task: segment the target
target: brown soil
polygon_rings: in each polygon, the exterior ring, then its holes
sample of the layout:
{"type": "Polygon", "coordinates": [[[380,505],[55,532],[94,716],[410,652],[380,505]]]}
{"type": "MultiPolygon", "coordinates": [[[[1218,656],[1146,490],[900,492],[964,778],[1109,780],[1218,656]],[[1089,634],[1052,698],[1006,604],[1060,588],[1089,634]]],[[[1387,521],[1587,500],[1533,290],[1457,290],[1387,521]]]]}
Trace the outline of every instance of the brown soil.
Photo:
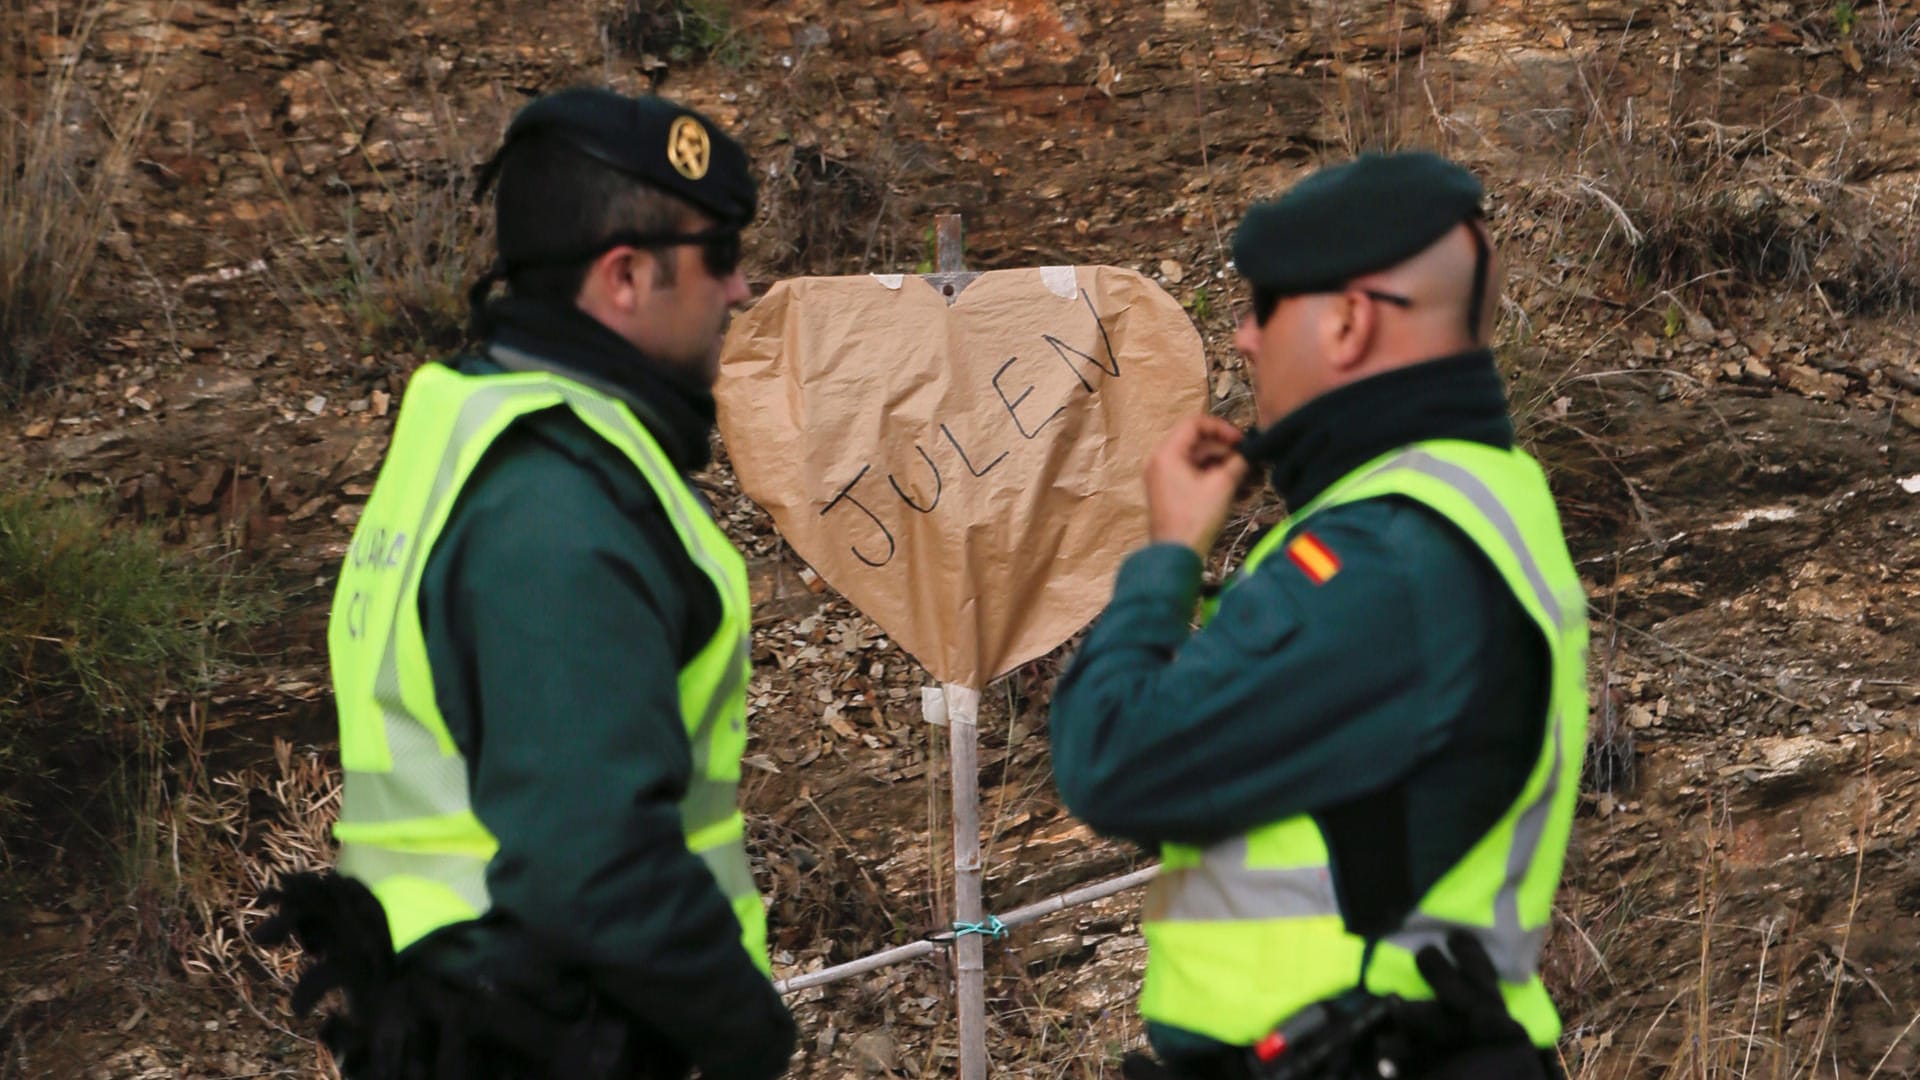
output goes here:
{"type": "MultiPolygon", "coordinates": [[[[1245,419],[1246,376],[1231,354],[1226,236],[1244,208],[1325,158],[1370,145],[1440,145],[1483,171],[1512,280],[1501,334],[1526,435],[1553,469],[1593,605],[1596,752],[1548,961],[1576,1076],[1896,1076],[1920,1073],[1920,964],[1905,947],[1920,911],[1911,790],[1920,773],[1920,685],[1903,662],[1920,643],[1919,592],[1920,370],[1912,364],[1920,3],[1816,5],[1757,0],[1470,0],[1466,3],[1053,0],[806,0],[729,7],[721,40],[689,43],[634,15],[671,4],[505,0],[348,5],[329,0],[123,0],[86,60],[104,95],[157,40],[170,86],[112,237],[89,371],[0,421],[17,459],[75,489],[113,491],[126,515],[164,520],[183,544],[242,550],[286,590],[289,617],[210,705],[208,814],[175,823],[207,869],[163,927],[75,868],[49,869],[0,908],[0,1076],[182,1077],[320,1075],[323,1058],[272,982],[289,964],[235,944],[252,890],[274,870],[318,857],[330,726],[322,643],[330,585],[419,350],[373,336],[348,302],[343,236],[372,234],[385,214],[449,213],[448,178],[481,157],[525,94],[588,79],[640,90],[650,79],[738,131],[765,172],[765,213],[749,254],[753,277],[914,268],[936,211],[964,212],[971,266],[1118,263],[1157,276],[1193,313],[1210,349],[1217,409],[1245,419]]],[[[920,936],[944,918],[942,759],[916,704],[925,674],[842,599],[816,590],[722,463],[706,480],[723,522],[753,558],[757,619],[748,805],[781,975],[920,936]]],[[[1129,896],[1057,916],[990,948],[994,1060],[1009,1075],[1102,1075],[1140,1038],[1130,1003],[1142,955],[1129,896]]],[[[990,690],[982,718],[989,906],[999,911],[1140,864],[1139,852],[1099,840],[1061,811],[1049,777],[1044,711],[1058,656],[1030,664],[990,690]]],[[[924,961],[796,996],[804,1075],[921,1075],[954,1069],[945,967],[924,961]]],[[[1264,500],[1240,524],[1272,519],[1264,500]]]]}

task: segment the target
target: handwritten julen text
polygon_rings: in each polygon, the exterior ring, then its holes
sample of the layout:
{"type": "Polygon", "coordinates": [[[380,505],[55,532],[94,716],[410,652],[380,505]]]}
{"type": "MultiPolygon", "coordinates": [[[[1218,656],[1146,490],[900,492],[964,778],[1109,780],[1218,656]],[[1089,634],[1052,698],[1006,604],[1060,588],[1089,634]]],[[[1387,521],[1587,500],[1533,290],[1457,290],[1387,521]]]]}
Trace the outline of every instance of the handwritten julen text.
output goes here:
{"type": "Polygon", "coordinates": [[[866,565],[877,568],[888,565],[898,553],[898,542],[889,522],[902,512],[930,515],[936,511],[948,482],[985,479],[1023,442],[1031,442],[1067,410],[1075,394],[1095,395],[1104,379],[1121,377],[1121,370],[1105,326],[1085,289],[1079,295],[1093,315],[1105,359],[1076,347],[1051,334],[1040,335],[1045,349],[1032,356],[1012,356],[998,367],[990,382],[1007,416],[1007,423],[962,437],[943,421],[931,449],[917,441],[913,445],[917,461],[903,464],[900,472],[886,472],[882,486],[870,463],[861,465],[853,477],[837,490],[820,511],[822,517],[837,513],[845,517],[853,555],[866,565]],[[1016,433],[1019,439],[1004,449],[1016,433]]]}

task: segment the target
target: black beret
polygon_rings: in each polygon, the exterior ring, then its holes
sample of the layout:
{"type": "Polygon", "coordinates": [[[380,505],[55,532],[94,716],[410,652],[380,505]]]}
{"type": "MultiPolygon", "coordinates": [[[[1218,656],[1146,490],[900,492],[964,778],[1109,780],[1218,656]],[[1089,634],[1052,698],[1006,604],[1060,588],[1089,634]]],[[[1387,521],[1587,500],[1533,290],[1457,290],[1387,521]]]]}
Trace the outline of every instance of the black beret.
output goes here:
{"type": "Polygon", "coordinates": [[[556,134],[590,156],[618,170],[686,200],[724,224],[743,226],[753,218],[758,195],[745,150],[701,113],[658,96],[629,97],[596,87],[575,87],[538,98],[519,111],[508,128],[501,149],[482,171],[482,189],[497,169],[497,163],[518,140],[538,134],[556,134]]]}
{"type": "Polygon", "coordinates": [[[1240,274],[1257,287],[1281,296],[1341,288],[1354,278],[1393,266],[1424,250],[1454,227],[1481,214],[1482,184],[1466,169],[1431,152],[1367,153],[1353,160],[1315,172],[1274,201],[1256,205],[1245,216],[1234,234],[1233,255],[1240,274]]]}

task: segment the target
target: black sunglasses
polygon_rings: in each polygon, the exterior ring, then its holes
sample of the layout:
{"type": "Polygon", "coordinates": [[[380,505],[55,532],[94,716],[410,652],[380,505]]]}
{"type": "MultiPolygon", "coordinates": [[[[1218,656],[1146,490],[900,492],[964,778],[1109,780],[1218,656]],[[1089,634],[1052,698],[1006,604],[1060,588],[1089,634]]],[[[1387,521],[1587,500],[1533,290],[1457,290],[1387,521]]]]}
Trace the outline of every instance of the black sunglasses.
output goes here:
{"type": "MultiPolygon", "coordinates": [[[[1281,293],[1255,287],[1250,304],[1246,302],[1236,306],[1234,313],[1236,325],[1250,315],[1259,326],[1264,326],[1283,299],[1294,296],[1337,293],[1345,290],[1340,288],[1318,289],[1281,293]]],[[[1386,303],[1404,309],[1411,308],[1413,303],[1410,297],[1371,289],[1362,289],[1361,293],[1376,301],[1386,303]]]]}
{"type": "Polygon", "coordinates": [[[742,255],[741,233],[736,227],[716,226],[693,233],[643,233],[631,231],[620,232],[607,237],[602,246],[602,250],[621,245],[645,248],[657,248],[696,245],[702,247],[702,258],[707,271],[716,278],[728,278],[738,269],[742,255]]]}
{"type": "MultiPolygon", "coordinates": [[[[1477,211],[1465,220],[1476,255],[1471,297],[1467,315],[1468,331],[1478,340],[1482,332],[1481,319],[1490,270],[1491,252],[1483,217],[1477,211]]],[[[1264,326],[1282,299],[1288,296],[1317,294],[1344,291],[1343,287],[1303,290],[1285,293],[1266,290],[1255,285],[1250,306],[1243,302],[1234,309],[1235,325],[1239,324],[1250,314],[1259,326],[1264,326]]],[[[1406,309],[1413,307],[1412,300],[1406,296],[1368,289],[1361,292],[1372,299],[1406,309]]]]}

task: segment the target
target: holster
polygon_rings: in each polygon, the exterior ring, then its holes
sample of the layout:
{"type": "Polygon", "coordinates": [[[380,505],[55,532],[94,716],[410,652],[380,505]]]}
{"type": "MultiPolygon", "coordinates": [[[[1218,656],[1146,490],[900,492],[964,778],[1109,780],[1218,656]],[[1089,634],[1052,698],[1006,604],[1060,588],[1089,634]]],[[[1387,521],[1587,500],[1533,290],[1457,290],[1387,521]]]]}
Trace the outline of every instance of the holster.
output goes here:
{"type": "Polygon", "coordinates": [[[1526,1044],[1485,1046],[1434,1045],[1430,1026],[1404,1023],[1406,1003],[1397,998],[1355,994],[1317,1004],[1290,1019],[1276,1033],[1282,1046],[1222,1048],[1218,1051],[1162,1063],[1144,1054],[1131,1054],[1121,1065],[1126,1080],[1376,1080],[1387,1075],[1404,1080],[1564,1080],[1554,1056],[1526,1044]]]}
{"type": "Polygon", "coordinates": [[[309,956],[292,998],[296,1013],[306,1015],[331,991],[341,991],[344,1007],[326,1014],[320,1032],[347,1080],[684,1080],[691,1068],[664,1040],[648,1037],[644,1029],[584,986],[585,976],[550,965],[535,971],[540,951],[526,943],[512,950],[519,982],[529,985],[575,985],[564,1009],[470,979],[454,978],[434,970],[432,935],[396,956],[381,905],[360,882],[328,873],[296,875],[261,900],[280,909],[254,935],[265,944],[299,943],[309,956]]]}

